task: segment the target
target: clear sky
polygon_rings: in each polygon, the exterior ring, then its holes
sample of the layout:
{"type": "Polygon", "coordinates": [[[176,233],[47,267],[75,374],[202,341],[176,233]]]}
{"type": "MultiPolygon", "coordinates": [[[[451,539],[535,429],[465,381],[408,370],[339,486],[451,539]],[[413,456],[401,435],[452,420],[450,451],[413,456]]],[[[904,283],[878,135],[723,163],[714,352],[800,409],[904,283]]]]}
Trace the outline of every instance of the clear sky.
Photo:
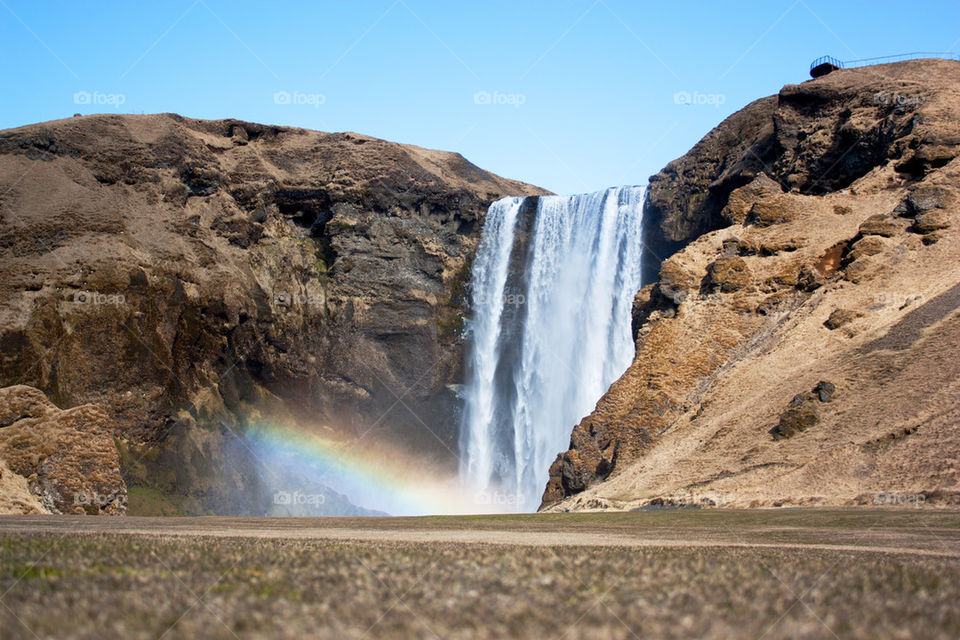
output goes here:
{"type": "Polygon", "coordinates": [[[562,193],[590,191],[617,184],[643,184],[668,161],[684,153],[723,118],[753,100],[805,79],[810,61],[827,53],[844,60],[917,51],[960,51],[960,1],[935,2],[812,0],[775,0],[744,2],[591,0],[503,1],[422,0],[290,1],[166,0],[161,2],[0,0],[1,128],[95,112],[175,112],[196,118],[234,118],[332,131],[354,131],[405,143],[457,151],[483,168],[562,193]],[[677,92],[689,94],[688,104],[677,104],[677,92]]]}

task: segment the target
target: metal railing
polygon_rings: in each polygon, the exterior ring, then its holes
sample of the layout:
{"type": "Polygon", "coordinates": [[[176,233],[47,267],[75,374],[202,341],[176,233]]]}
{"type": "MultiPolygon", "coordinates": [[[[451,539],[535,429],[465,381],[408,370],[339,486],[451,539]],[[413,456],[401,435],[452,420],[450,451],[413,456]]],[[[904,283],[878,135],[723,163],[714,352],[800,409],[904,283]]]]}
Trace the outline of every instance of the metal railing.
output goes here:
{"type": "Polygon", "coordinates": [[[912,52],[908,53],[853,60],[843,62],[843,68],[850,68],[882,63],[887,62],[894,62],[912,59],[929,58],[938,58],[952,60],[960,60],[960,55],[949,52],[912,52]]]}
{"type": "Polygon", "coordinates": [[[960,61],[960,55],[952,52],[912,52],[906,53],[853,60],[843,61],[831,56],[822,56],[813,61],[810,66],[811,71],[815,68],[822,65],[828,64],[840,69],[853,68],[872,65],[913,59],[928,58],[936,58],[960,61]]]}
{"type": "Polygon", "coordinates": [[[834,66],[838,68],[844,68],[844,63],[838,59],[828,55],[822,56],[813,61],[810,66],[811,71],[815,68],[822,65],[827,64],[834,66]]]}

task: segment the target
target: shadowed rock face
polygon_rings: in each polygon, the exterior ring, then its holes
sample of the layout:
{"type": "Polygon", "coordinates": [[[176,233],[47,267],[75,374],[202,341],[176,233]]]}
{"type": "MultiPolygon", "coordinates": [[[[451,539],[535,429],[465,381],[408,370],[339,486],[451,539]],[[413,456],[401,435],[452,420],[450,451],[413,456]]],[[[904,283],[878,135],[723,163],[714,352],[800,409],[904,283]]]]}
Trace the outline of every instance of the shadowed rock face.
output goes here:
{"type": "Polygon", "coordinates": [[[94,402],[109,413],[120,435],[128,481],[199,498],[198,504],[219,504],[231,488],[223,486],[221,449],[252,418],[297,420],[339,438],[383,441],[411,450],[428,462],[451,465],[456,445],[457,401],[446,385],[461,382],[461,320],[470,261],[489,202],[507,195],[536,195],[544,191],[482,171],[458,155],[395,144],[352,133],[332,134],[229,120],[203,121],[171,115],[79,117],[0,132],[0,385],[31,384],[64,408],[94,402]]]}
{"type": "Polygon", "coordinates": [[[956,457],[960,447],[956,286],[960,281],[960,202],[960,62],[924,60],[838,71],[757,101],[724,121],[689,152],[652,178],[645,210],[647,286],[637,294],[634,310],[636,360],[573,431],[569,448],[552,465],[542,509],[631,508],[651,503],[750,505],[867,503],[875,493],[904,492],[958,501],[956,457]],[[807,394],[820,379],[837,385],[831,403],[813,399],[791,407],[791,399],[807,394]]]}

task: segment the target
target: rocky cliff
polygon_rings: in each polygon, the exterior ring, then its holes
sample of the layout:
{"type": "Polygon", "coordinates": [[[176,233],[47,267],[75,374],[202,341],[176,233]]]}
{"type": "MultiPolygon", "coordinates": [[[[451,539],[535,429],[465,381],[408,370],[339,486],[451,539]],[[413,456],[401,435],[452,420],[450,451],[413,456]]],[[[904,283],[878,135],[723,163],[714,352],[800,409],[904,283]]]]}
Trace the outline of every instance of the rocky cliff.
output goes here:
{"type": "Polygon", "coordinates": [[[543,509],[632,508],[648,505],[722,505],[731,506],[927,502],[957,502],[960,497],[960,260],[960,62],[920,60],[842,71],[783,89],[729,117],[690,151],[651,179],[645,211],[646,270],[656,280],[637,294],[634,310],[636,360],[573,431],[569,450],[560,454],[551,469],[543,509]]]}
{"type": "Polygon", "coordinates": [[[353,133],[332,134],[229,120],[203,121],[168,115],[139,116],[102,115],[72,118],[0,132],[0,385],[34,386],[63,409],[93,403],[111,416],[128,484],[175,497],[185,511],[237,511],[229,496],[244,488],[244,472],[224,457],[225,446],[251,420],[291,419],[360,447],[377,440],[412,452],[425,462],[451,466],[456,449],[457,401],[448,387],[461,381],[463,289],[488,203],[506,195],[535,195],[544,191],[482,171],[459,155],[396,144],[353,133]]]}

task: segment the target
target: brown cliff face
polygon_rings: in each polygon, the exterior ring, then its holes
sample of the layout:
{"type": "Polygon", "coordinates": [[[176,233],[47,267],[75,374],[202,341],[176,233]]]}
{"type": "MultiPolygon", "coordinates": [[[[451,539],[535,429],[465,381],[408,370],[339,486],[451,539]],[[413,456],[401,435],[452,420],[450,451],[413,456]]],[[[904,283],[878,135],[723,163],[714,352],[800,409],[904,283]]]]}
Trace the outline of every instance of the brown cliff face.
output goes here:
{"type": "Polygon", "coordinates": [[[573,429],[570,450],[557,456],[543,500],[543,509],[630,508],[652,504],[756,505],[873,503],[920,496],[929,503],[959,499],[960,409],[960,233],[960,62],[913,61],[833,73],[753,103],[721,124],[688,153],[652,178],[645,213],[649,264],[659,265],[659,279],[638,293],[633,314],[637,353],[633,364],[598,403],[596,410],[573,429]]]}
{"type": "Polygon", "coordinates": [[[456,441],[456,401],[446,386],[460,381],[462,292],[488,203],[505,195],[534,195],[544,191],[482,171],[458,155],[395,144],[352,133],[331,134],[229,120],[200,121],[174,115],[102,116],[79,117],[0,132],[0,301],[0,385],[25,384],[38,388],[64,408],[95,402],[114,419],[124,449],[128,481],[215,502],[222,481],[217,452],[250,415],[304,418],[346,439],[368,437],[400,445],[435,463],[451,464],[456,441]]]}

